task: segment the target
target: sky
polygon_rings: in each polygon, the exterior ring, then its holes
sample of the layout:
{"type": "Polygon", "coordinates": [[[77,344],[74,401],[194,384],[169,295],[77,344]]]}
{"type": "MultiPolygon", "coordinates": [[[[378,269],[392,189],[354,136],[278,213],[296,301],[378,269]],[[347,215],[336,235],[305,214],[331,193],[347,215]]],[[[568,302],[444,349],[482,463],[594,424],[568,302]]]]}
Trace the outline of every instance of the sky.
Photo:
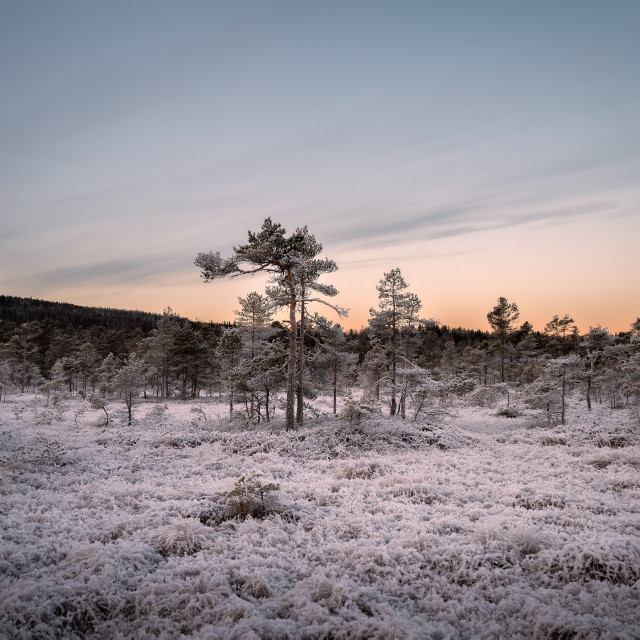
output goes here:
{"type": "Polygon", "coordinates": [[[161,312],[167,307],[184,316],[205,321],[232,320],[240,296],[265,287],[260,276],[204,284],[193,262],[199,252],[214,250],[226,256],[269,216],[290,231],[306,225],[340,269],[325,278],[341,291],[335,302],[351,309],[343,327],[365,327],[383,273],[397,267],[423,303],[422,315],[448,325],[489,330],[486,316],[501,295],[518,304],[521,318],[540,330],[555,315],[570,314],[583,332],[599,324],[613,331],[627,331],[640,310],[640,2],[572,0],[562,2],[300,1],[42,1],[0,2],[0,293],[80,304],[161,312]]]}

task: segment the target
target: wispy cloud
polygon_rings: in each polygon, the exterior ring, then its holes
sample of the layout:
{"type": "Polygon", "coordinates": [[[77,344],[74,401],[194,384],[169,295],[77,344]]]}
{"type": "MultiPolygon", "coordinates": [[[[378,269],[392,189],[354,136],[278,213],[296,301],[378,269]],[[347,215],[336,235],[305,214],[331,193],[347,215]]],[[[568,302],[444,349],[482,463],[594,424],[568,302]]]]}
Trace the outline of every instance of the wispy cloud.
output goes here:
{"type": "Polygon", "coordinates": [[[538,207],[522,212],[513,212],[505,211],[505,204],[478,203],[474,204],[470,203],[416,214],[412,213],[393,212],[386,216],[372,216],[364,225],[361,219],[351,223],[345,223],[329,235],[328,242],[334,245],[350,244],[355,246],[372,248],[401,243],[409,243],[421,240],[433,240],[521,226],[529,224],[541,224],[552,225],[595,214],[616,212],[617,208],[614,203],[598,201],[579,205],[568,205],[564,207],[545,206],[541,203],[538,207]]]}
{"type": "Polygon", "coordinates": [[[186,268],[184,256],[175,255],[167,257],[150,256],[134,258],[127,258],[80,264],[50,269],[39,269],[5,280],[5,285],[10,286],[28,285],[48,289],[64,286],[84,285],[93,284],[102,286],[141,283],[152,279],[157,280],[179,273],[186,268]]]}

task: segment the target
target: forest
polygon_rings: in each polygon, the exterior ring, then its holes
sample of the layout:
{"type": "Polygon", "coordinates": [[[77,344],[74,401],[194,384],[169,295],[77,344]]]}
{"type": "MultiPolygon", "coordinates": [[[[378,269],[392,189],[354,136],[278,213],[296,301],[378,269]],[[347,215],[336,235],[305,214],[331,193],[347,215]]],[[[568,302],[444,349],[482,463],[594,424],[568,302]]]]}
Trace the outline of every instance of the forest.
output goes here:
{"type": "MultiPolygon", "coordinates": [[[[298,318],[296,348],[299,373],[296,388],[296,424],[302,424],[305,408],[317,395],[331,395],[333,414],[348,397],[354,411],[354,396],[360,395],[359,410],[366,410],[368,400],[386,404],[388,413],[412,420],[429,405],[444,403],[454,395],[481,406],[510,401],[509,392],[518,393],[528,406],[543,409],[550,420],[562,416],[563,394],[580,392],[586,404],[606,402],[612,409],[637,403],[640,393],[639,320],[632,324],[629,331],[614,335],[598,326],[581,335],[569,315],[554,316],[542,331],[535,331],[528,322],[518,323],[517,305],[501,298],[489,313],[491,331],[465,330],[418,319],[420,302],[409,290],[399,270],[387,272],[379,283],[380,307],[372,311],[370,325],[361,331],[347,330],[315,312],[298,318]],[[369,389],[363,400],[358,390],[369,389]]],[[[193,323],[168,309],[162,314],[82,307],[7,296],[0,296],[0,390],[3,395],[40,391],[55,402],[70,396],[107,400],[124,400],[128,390],[135,389],[135,397],[162,399],[224,398],[234,419],[250,423],[270,420],[286,387],[288,329],[282,322],[273,320],[273,304],[268,296],[253,292],[238,301],[235,321],[227,324],[193,323]]]]}
{"type": "Polygon", "coordinates": [[[67,397],[79,396],[103,410],[110,401],[124,401],[131,421],[133,403],[139,398],[160,400],[210,398],[228,404],[230,419],[251,424],[271,421],[281,408],[287,431],[303,424],[306,411],[314,413],[313,399],[329,395],[332,415],[361,416],[375,410],[415,421],[421,412],[457,397],[479,407],[503,404],[511,411],[511,396],[517,394],[523,405],[543,411],[549,421],[564,423],[566,398],[578,392],[590,410],[594,401],[612,407],[637,406],[640,395],[640,317],[626,331],[615,335],[599,325],[581,333],[569,314],[554,315],[541,331],[521,319],[516,303],[501,296],[487,314],[487,331],[448,327],[421,316],[422,302],[411,290],[397,267],[383,274],[377,285],[379,306],[370,310],[369,326],[359,331],[346,330],[317,311],[326,307],[338,320],[349,312],[331,301],[339,292],[331,285],[320,282],[320,277],[338,269],[334,261],[319,257],[322,247],[305,227],[286,238],[284,229],[267,218],[259,234],[248,233],[250,241],[224,262],[217,253],[200,254],[196,260],[205,281],[264,270],[270,272],[270,283],[263,294],[256,291],[239,298],[234,320],[223,324],[192,322],[167,309],[161,314],[87,307],[0,295],[0,396],[39,391],[55,404],[67,397]],[[281,309],[288,310],[288,319],[275,319],[281,309]]]}

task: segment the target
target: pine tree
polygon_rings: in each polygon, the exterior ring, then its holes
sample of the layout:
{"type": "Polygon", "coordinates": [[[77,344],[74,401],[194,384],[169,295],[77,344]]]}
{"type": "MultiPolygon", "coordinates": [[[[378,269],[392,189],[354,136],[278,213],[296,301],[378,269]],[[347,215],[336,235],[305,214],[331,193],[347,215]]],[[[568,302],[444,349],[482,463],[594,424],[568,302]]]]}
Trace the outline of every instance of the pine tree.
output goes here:
{"type": "Polygon", "coordinates": [[[77,367],[81,380],[82,392],[86,398],[88,383],[92,381],[95,385],[97,371],[101,362],[100,356],[92,344],[88,343],[84,343],[80,348],[76,355],[76,361],[77,367]]]}
{"type": "Polygon", "coordinates": [[[592,409],[592,388],[597,375],[601,358],[606,347],[613,344],[613,338],[606,329],[599,326],[590,328],[589,332],[584,337],[581,343],[581,347],[585,350],[588,369],[586,377],[587,382],[586,397],[587,407],[590,412],[592,409]]]}
{"type": "Polygon", "coordinates": [[[242,339],[239,331],[237,327],[227,327],[224,331],[218,347],[218,356],[222,364],[226,368],[229,385],[229,401],[230,417],[233,417],[236,383],[232,374],[238,362],[243,346],[242,339]]]}
{"type": "Polygon", "coordinates": [[[251,292],[245,298],[239,297],[240,308],[234,311],[237,325],[240,329],[243,336],[248,358],[243,374],[239,370],[238,379],[247,387],[250,398],[248,416],[251,421],[255,417],[257,399],[255,385],[252,379],[256,372],[255,361],[266,345],[266,339],[271,331],[269,327],[273,313],[273,306],[269,298],[256,292],[251,292]]]}
{"type": "Polygon", "coordinates": [[[558,407],[562,426],[566,424],[566,398],[575,383],[582,379],[584,374],[584,364],[581,358],[576,354],[570,355],[548,360],[544,367],[541,375],[530,387],[530,395],[527,403],[535,407],[546,408],[549,420],[558,407]]]}
{"type": "Polygon", "coordinates": [[[149,355],[150,362],[155,368],[159,384],[161,400],[170,396],[170,372],[173,364],[171,360],[175,338],[180,328],[178,317],[169,306],[157,321],[157,328],[152,332],[151,341],[151,347],[149,355]]]}
{"type": "Polygon", "coordinates": [[[421,307],[421,302],[416,295],[407,291],[408,285],[405,281],[399,269],[395,268],[384,275],[377,287],[379,298],[379,304],[378,309],[370,309],[369,330],[373,347],[377,350],[379,360],[384,361],[388,369],[390,392],[390,416],[396,415],[398,407],[397,401],[398,389],[398,363],[402,357],[406,358],[406,338],[403,342],[403,331],[419,322],[418,313],[421,307]]]}
{"type": "MultiPolygon", "coordinates": [[[[296,426],[302,426],[304,419],[304,376],[305,354],[305,325],[308,317],[307,307],[310,303],[319,302],[333,309],[342,317],[347,316],[347,311],[339,306],[331,304],[326,300],[317,296],[335,297],[338,292],[333,285],[318,282],[320,275],[337,271],[337,265],[333,260],[317,258],[322,250],[322,245],[316,241],[314,236],[309,234],[307,226],[296,230],[306,239],[303,259],[294,275],[294,281],[297,293],[296,302],[298,313],[296,380],[296,426]]],[[[274,302],[275,306],[287,306],[287,282],[283,277],[275,275],[272,279],[273,286],[268,288],[267,292],[274,302]]]]}
{"type": "Polygon", "coordinates": [[[194,263],[201,269],[201,274],[206,283],[218,278],[263,272],[275,274],[285,285],[289,315],[289,341],[287,371],[286,412],[285,419],[287,431],[295,428],[294,415],[295,383],[297,359],[297,324],[296,313],[299,292],[296,281],[300,273],[304,273],[310,255],[314,251],[315,238],[303,228],[286,237],[286,230],[280,225],[267,218],[263,223],[261,230],[257,233],[249,231],[247,244],[235,247],[233,256],[223,259],[218,252],[199,253],[194,263]]]}
{"type": "Polygon", "coordinates": [[[309,320],[309,333],[314,343],[316,354],[312,361],[313,370],[331,390],[333,402],[333,414],[337,415],[337,400],[339,387],[353,377],[357,361],[357,355],[349,350],[349,346],[341,326],[316,313],[309,320]]]}
{"type": "Polygon", "coordinates": [[[132,420],[132,409],[134,400],[138,395],[139,391],[144,384],[145,364],[136,354],[132,354],[116,373],[113,378],[112,383],[115,388],[119,389],[127,409],[128,419],[128,424],[130,427],[132,420]]]}
{"type": "Polygon", "coordinates": [[[190,382],[191,388],[190,396],[194,398],[198,396],[199,390],[199,375],[206,368],[209,361],[209,350],[201,334],[194,331],[191,323],[186,324],[176,332],[170,354],[174,370],[180,380],[181,400],[187,400],[187,387],[190,382]]]}
{"type": "Polygon", "coordinates": [[[15,377],[15,381],[20,388],[21,393],[23,393],[30,380],[38,377],[39,372],[35,361],[38,356],[38,349],[36,341],[42,331],[40,324],[36,322],[29,322],[22,324],[16,328],[14,334],[5,347],[5,357],[10,361],[15,377]]]}
{"type": "Polygon", "coordinates": [[[497,304],[487,315],[487,319],[499,342],[501,363],[501,382],[505,382],[505,362],[506,344],[513,330],[513,326],[519,315],[518,306],[514,303],[509,303],[505,297],[500,297],[497,304]]]}

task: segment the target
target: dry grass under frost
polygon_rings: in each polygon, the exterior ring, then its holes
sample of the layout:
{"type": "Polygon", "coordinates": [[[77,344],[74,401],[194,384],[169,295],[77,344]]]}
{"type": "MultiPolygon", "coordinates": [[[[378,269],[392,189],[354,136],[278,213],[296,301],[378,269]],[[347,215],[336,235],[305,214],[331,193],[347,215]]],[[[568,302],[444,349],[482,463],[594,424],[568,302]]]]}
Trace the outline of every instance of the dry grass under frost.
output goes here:
{"type": "Polygon", "coordinates": [[[497,416],[495,410],[460,408],[422,425],[380,418],[348,432],[343,424],[325,418],[296,433],[230,430],[206,405],[204,415],[189,405],[172,405],[164,412],[150,405],[136,407],[137,422],[130,428],[116,421],[105,429],[99,412],[74,413],[73,407],[51,420],[36,419],[31,398],[12,398],[0,404],[0,638],[401,638],[639,638],[640,612],[640,452],[638,429],[627,412],[573,408],[569,426],[550,428],[526,412],[514,419],[497,416]]]}

